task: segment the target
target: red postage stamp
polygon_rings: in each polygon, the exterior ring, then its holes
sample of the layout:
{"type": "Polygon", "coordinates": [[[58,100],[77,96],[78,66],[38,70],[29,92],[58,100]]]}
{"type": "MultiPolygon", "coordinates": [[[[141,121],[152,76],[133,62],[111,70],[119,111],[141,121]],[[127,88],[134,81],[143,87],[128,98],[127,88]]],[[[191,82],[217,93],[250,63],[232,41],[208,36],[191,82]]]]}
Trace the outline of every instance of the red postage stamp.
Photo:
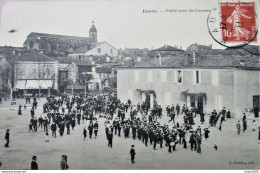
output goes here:
{"type": "Polygon", "coordinates": [[[221,6],[221,22],[222,42],[257,42],[256,31],[257,33],[257,27],[255,9],[255,3],[253,2],[226,2],[220,4],[221,6]]]}

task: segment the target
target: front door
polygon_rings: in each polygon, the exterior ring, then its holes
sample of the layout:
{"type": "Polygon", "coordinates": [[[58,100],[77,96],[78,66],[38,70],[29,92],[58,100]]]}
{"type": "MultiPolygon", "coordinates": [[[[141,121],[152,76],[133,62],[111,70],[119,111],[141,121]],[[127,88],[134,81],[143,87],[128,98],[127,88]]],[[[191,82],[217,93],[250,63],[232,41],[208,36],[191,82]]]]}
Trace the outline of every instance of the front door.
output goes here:
{"type": "Polygon", "coordinates": [[[203,96],[198,96],[198,112],[200,113],[203,109],[203,96]]]}
{"type": "Polygon", "coordinates": [[[259,111],[260,106],[260,102],[259,99],[260,99],[259,95],[257,96],[253,96],[253,108],[257,107],[259,111]]]}

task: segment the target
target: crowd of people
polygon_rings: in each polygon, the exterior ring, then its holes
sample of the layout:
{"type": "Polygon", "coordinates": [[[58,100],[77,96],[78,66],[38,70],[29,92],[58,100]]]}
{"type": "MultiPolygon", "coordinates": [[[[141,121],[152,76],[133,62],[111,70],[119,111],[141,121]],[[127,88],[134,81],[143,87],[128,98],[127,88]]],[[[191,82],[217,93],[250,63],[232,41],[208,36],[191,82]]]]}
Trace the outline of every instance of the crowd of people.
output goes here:
{"type": "MultiPolygon", "coordinates": [[[[29,123],[29,132],[36,132],[39,128],[45,130],[45,141],[49,143],[49,128],[52,132],[52,137],[57,138],[57,130],[61,138],[65,134],[70,135],[71,129],[74,130],[75,126],[79,126],[83,124],[83,139],[86,140],[87,136],[97,138],[98,134],[99,125],[98,121],[102,119],[104,122],[106,138],[108,142],[108,147],[112,147],[114,135],[126,139],[131,138],[134,140],[139,140],[146,147],[151,146],[155,151],[158,147],[162,148],[167,147],[169,154],[178,147],[186,149],[190,147],[190,150],[202,153],[201,145],[203,137],[206,139],[209,138],[209,127],[216,127],[220,130],[222,122],[231,119],[231,115],[230,110],[226,111],[225,107],[218,113],[214,109],[209,118],[209,126],[203,129],[199,125],[195,128],[194,118],[198,117],[201,124],[205,123],[205,114],[203,110],[189,109],[185,104],[181,107],[179,104],[167,106],[164,114],[161,106],[155,103],[152,108],[148,103],[138,103],[135,107],[130,99],[125,104],[113,96],[87,96],[89,97],[78,96],[70,97],[64,93],[58,97],[52,96],[48,97],[46,103],[43,104],[43,114],[36,117],[35,112],[37,108],[37,101],[34,97],[32,107],[30,111],[31,115],[31,119],[29,123]],[[160,121],[164,115],[168,118],[168,123],[160,121]],[[179,122],[176,121],[176,117],[182,117],[177,119],[179,122]]],[[[243,132],[247,130],[247,122],[245,113],[242,120],[243,132]]],[[[135,152],[131,149],[130,153],[131,157],[131,162],[134,163],[134,158],[135,152]]],[[[236,125],[238,134],[240,134],[241,129],[240,120],[236,125]]],[[[18,115],[22,114],[22,108],[20,104],[18,111],[18,115]]],[[[6,136],[8,140],[7,147],[9,144],[9,132],[6,136]]],[[[27,97],[25,102],[30,103],[27,97]]]]}

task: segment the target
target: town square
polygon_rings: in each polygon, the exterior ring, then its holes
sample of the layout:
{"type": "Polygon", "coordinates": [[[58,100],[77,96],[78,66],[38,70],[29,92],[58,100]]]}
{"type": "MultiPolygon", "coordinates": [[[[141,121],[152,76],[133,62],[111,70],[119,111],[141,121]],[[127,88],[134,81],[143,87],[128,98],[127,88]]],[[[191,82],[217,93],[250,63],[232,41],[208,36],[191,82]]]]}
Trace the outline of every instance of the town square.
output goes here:
{"type": "Polygon", "coordinates": [[[115,0],[98,2],[89,1],[43,2],[8,2],[7,0],[1,3],[1,10],[0,44],[0,170],[7,170],[259,170],[259,152],[260,130],[259,122],[260,94],[260,54],[259,37],[256,31],[258,20],[250,10],[257,10],[257,2],[244,2],[220,3],[198,0],[198,4],[189,1],[189,5],[176,0],[177,8],[170,10],[169,5],[173,5],[172,1],[163,2],[153,1],[158,5],[153,6],[145,1],[120,1],[115,0]],[[216,5],[230,17],[223,19],[231,29],[220,27],[220,37],[214,33],[214,11],[209,8],[216,5]],[[234,25],[237,21],[250,29],[246,30],[234,25]],[[173,10],[182,11],[176,14],[173,10]],[[31,9],[33,15],[26,9],[31,9]],[[48,9],[46,15],[43,9],[48,9]]]}

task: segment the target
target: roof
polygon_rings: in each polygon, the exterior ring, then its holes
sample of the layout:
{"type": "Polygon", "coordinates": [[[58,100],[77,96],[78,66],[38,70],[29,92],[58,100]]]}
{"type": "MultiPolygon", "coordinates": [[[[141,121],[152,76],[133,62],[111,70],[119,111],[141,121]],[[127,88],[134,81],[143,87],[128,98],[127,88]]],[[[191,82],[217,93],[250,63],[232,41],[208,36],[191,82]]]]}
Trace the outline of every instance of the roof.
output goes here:
{"type": "Polygon", "coordinates": [[[89,40],[89,37],[85,37],[73,36],[64,35],[50,34],[42,33],[32,32],[28,35],[30,36],[31,34],[35,34],[39,36],[40,37],[54,38],[61,39],[70,39],[85,40],[89,40]]]}
{"type": "Polygon", "coordinates": [[[260,64],[259,62],[260,56],[254,56],[256,57],[248,56],[230,55],[208,55],[208,56],[197,58],[196,64],[191,66],[217,67],[237,67],[241,66],[240,63],[240,61],[244,61],[245,63],[245,67],[249,67],[260,68],[260,64]]]}
{"type": "Polygon", "coordinates": [[[55,60],[51,58],[46,56],[47,55],[39,54],[38,52],[32,51],[33,52],[26,53],[20,56],[17,56],[11,60],[14,61],[31,61],[44,62],[51,61],[55,61],[55,60]]]}
{"type": "Polygon", "coordinates": [[[260,69],[260,64],[259,62],[260,56],[250,56],[230,55],[226,55],[220,54],[216,55],[212,54],[204,55],[196,54],[195,63],[194,65],[193,63],[193,59],[192,55],[184,56],[186,55],[166,56],[161,58],[161,66],[159,64],[159,58],[144,58],[141,63],[136,62],[134,66],[135,67],[155,67],[153,68],[159,67],[173,67],[177,68],[186,67],[206,67],[204,68],[213,67],[219,68],[230,67],[241,67],[240,62],[240,61],[244,61],[245,63],[245,67],[243,68],[255,68],[260,69]]]}
{"type": "Polygon", "coordinates": [[[97,30],[95,26],[94,27],[94,23],[93,23],[91,28],[90,28],[89,32],[96,32],[97,34],[97,30]]]}
{"type": "Polygon", "coordinates": [[[166,45],[157,49],[151,50],[154,51],[182,51],[182,50],[175,47],[169,46],[170,45],[166,45]]]}
{"type": "Polygon", "coordinates": [[[99,67],[96,67],[96,72],[99,73],[111,73],[112,71],[113,65],[107,64],[109,65],[103,65],[99,67]]]}
{"type": "Polygon", "coordinates": [[[243,46],[244,47],[233,49],[235,48],[231,49],[233,48],[228,48],[225,50],[235,50],[237,52],[247,52],[247,54],[258,55],[260,55],[260,46],[258,45],[247,45],[243,46]]]}

